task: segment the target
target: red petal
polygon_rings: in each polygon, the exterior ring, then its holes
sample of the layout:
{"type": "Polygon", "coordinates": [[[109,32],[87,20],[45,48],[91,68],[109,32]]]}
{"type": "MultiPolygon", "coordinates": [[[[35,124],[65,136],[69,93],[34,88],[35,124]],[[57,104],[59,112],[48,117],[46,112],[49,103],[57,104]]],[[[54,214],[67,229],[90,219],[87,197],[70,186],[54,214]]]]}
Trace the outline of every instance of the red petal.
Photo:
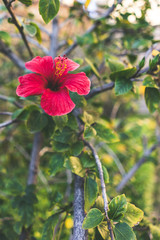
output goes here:
{"type": "Polygon", "coordinates": [[[62,74],[60,75],[59,76],[67,74],[68,71],[73,71],[77,69],[80,65],[77,63],[73,61],[72,60],[65,57],[64,57],[58,56],[60,57],[56,57],[54,60],[55,64],[55,73],[57,69],[57,64],[59,67],[59,63],[61,63],[62,67],[61,66],[62,74]]]}
{"type": "Polygon", "coordinates": [[[72,74],[68,74],[63,77],[63,81],[64,81],[62,85],[63,88],[64,86],[68,89],[73,92],[77,92],[80,95],[87,95],[90,91],[90,81],[88,77],[87,77],[85,73],[81,72],[82,73],[72,74]]]}
{"type": "Polygon", "coordinates": [[[75,106],[75,105],[72,101],[69,95],[68,89],[64,88],[59,91],[55,92],[50,90],[51,89],[46,89],[43,93],[41,100],[41,106],[48,115],[55,116],[57,115],[58,116],[66,114],[72,111],[75,106]]]}
{"type": "Polygon", "coordinates": [[[20,77],[19,78],[20,85],[17,88],[16,92],[18,96],[27,97],[33,95],[39,95],[43,93],[43,91],[47,85],[47,80],[41,76],[33,73],[30,73],[32,74],[28,74],[20,77]]]}
{"type": "Polygon", "coordinates": [[[47,79],[52,77],[54,69],[54,65],[53,60],[51,56],[46,56],[42,58],[38,56],[34,58],[30,61],[25,64],[26,68],[32,71],[33,72],[38,73],[42,75],[47,78],[47,79]]]}

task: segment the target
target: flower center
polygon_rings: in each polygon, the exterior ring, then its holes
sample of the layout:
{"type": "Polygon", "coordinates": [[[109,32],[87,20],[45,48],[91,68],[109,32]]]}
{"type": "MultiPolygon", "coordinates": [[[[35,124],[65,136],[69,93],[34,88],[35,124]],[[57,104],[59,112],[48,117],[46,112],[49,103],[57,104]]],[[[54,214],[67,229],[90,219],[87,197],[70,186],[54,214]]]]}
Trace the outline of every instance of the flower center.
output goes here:
{"type": "Polygon", "coordinates": [[[64,72],[65,71],[67,67],[66,60],[68,58],[64,57],[60,57],[59,55],[57,62],[56,60],[56,66],[55,67],[56,69],[55,74],[57,77],[61,77],[64,72]]]}

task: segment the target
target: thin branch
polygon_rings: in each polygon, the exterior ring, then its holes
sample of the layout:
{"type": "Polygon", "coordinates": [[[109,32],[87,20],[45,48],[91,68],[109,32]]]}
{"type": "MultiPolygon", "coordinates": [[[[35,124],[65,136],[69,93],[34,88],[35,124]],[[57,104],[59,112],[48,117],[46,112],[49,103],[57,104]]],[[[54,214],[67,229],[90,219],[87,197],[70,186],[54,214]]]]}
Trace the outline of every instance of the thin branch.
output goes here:
{"type": "Polygon", "coordinates": [[[110,82],[112,83],[105,84],[102,86],[95,88],[92,89],[89,94],[84,97],[87,99],[87,100],[91,98],[100,93],[110,90],[114,88],[114,82],[110,82]]]}
{"type": "Polygon", "coordinates": [[[52,56],[53,59],[56,57],[58,44],[58,22],[57,18],[54,18],[52,22],[52,32],[50,38],[50,48],[49,55],[52,56]]]}
{"type": "Polygon", "coordinates": [[[25,35],[23,29],[23,27],[19,25],[19,24],[11,8],[11,6],[8,2],[7,0],[3,0],[3,2],[6,7],[8,11],[11,16],[12,20],[14,24],[17,28],[19,32],[20,33],[26,47],[29,53],[30,57],[33,57],[33,54],[31,50],[25,35]]]}
{"type": "Polygon", "coordinates": [[[3,128],[13,124],[14,123],[18,121],[16,120],[11,120],[1,123],[0,124],[0,128],[3,128]]]}
{"type": "MultiPolygon", "coordinates": [[[[89,33],[90,33],[96,29],[101,23],[101,21],[99,20],[103,19],[107,19],[114,10],[118,4],[121,4],[123,0],[118,0],[116,5],[115,2],[106,12],[101,18],[96,20],[94,24],[83,34],[83,36],[89,33]]],[[[73,44],[62,53],[62,55],[68,55],[72,51],[78,46],[78,42],[75,40],[73,44]]]]}
{"type": "Polygon", "coordinates": [[[124,177],[117,187],[117,189],[116,187],[117,192],[121,192],[125,186],[126,186],[129,181],[134,175],[136,172],[145,161],[146,163],[147,158],[149,157],[151,153],[159,147],[160,147],[160,143],[153,145],[150,149],[146,150],[145,154],[142,157],[130,170],[124,177]]]}
{"type": "Polygon", "coordinates": [[[13,113],[11,112],[0,112],[0,115],[5,115],[12,116],[13,113]]]}
{"type": "Polygon", "coordinates": [[[11,49],[7,46],[0,40],[0,52],[7,56],[17,67],[23,70],[25,70],[25,65],[24,61],[19,58],[15,53],[13,53],[11,49]]]}
{"type": "Polygon", "coordinates": [[[13,104],[17,107],[19,108],[23,108],[23,106],[18,102],[14,100],[12,100],[14,99],[7,96],[3,95],[0,94],[0,100],[11,102],[13,104]]]}
{"type": "MultiPolygon", "coordinates": [[[[47,48],[42,45],[37,41],[31,37],[27,36],[26,37],[27,41],[34,45],[43,51],[45,55],[49,55],[49,52],[47,48]]],[[[12,37],[17,38],[21,38],[21,35],[19,34],[11,34],[12,37]]]]}
{"type": "Polygon", "coordinates": [[[40,158],[39,154],[42,144],[42,135],[39,131],[38,133],[35,133],[34,138],[33,146],[31,155],[31,159],[29,169],[29,173],[28,178],[27,185],[36,184],[37,180],[38,170],[39,162],[39,158],[40,158]]]}
{"type": "Polygon", "coordinates": [[[108,216],[108,201],[107,199],[106,188],[104,180],[102,165],[98,155],[96,151],[92,145],[88,142],[84,140],[85,145],[91,150],[96,162],[98,168],[99,174],[99,175],[101,182],[102,195],[104,202],[104,208],[107,221],[108,228],[110,233],[111,240],[114,240],[114,236],[112,226],[110,220],[108,216]]]}

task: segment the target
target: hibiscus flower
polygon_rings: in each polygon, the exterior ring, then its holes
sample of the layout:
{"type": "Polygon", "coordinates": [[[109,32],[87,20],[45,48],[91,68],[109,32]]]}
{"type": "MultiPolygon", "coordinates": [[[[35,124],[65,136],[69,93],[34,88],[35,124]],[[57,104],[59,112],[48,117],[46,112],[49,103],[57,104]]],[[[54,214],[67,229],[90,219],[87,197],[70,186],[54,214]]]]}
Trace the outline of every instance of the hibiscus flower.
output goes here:
{"type": "Polygon", "coordinates": [[[68,73],[69,71],[73,71],[79,67],[79,64],[78,64],[64,56],[62,57],[58,56],[53,60],[51,56],[47,56],[40,58],[42,57],[37,56],[30,61],[25,64],[26,68],[34,72],[23,76],[20,76],[19,79],[20,84],[17,88],[16,92],[18,96],[25,97],[36,95],[41,95],[41,106],[44,111],[49,115],[54,116],[58,115],[58,116],[66,114],[72,111],[75,106],[74,102],[70,99],[69,91],[76,92],[80,95],[87,95],[90,90],[90,81],[84,72],[82,72],[75,74],[68,73]]]}

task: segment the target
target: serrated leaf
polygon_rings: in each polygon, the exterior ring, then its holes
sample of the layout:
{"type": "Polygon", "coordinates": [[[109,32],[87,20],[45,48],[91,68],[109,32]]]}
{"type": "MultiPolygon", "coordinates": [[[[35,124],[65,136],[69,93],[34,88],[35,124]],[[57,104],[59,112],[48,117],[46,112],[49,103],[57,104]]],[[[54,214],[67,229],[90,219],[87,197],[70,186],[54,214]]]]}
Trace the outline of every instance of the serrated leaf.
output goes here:
{"type": "Polygon", "coordinates": [[[150,76],[149,76],[145,77],[145,79],[143,81],[143,86],[156,88],[157,87],[152,77],[150,76]]]}
{"type": "Polygon", "coordinates": [[[118,71],[111,73],[110,78],[114,81],[117,79],[128,79],[132,77],[136,72],[137,71],[136,67],[132,67],[134,68],[130,68],[118,71]]]}
{"type": "Polygon", "coordinates": [[[79,95],[75,92],[70,92],[70,96],[73,102],[75,103],[77,109],[78,108],[83,107],[87,105],[87,103],[84,97],[80,95],[79,95]]]}
{"type": "Polygon", "coordinates": [[[51,175],[51,176],[55,176],[57,172],[59,172],[63,167],[64,162],[65,158],[65,157],[63,154],[59,153],[54,153],[52,156],[51,160],[50,161],[49,171],[51,175]]]}
{"type": "Polygon", "coordinates": [[[53,139],[58,142],[65,143],[70,143],[70,144],[75,142],[77,140],[77,136],[75,132],[69,128],[68,127],[64,127],[62,131],[58,131],[60,130],[56,131],[56,133],[54,135],[53,139]]]}
{"type": "Polygon", "coordinates": [[[92,178],[86,177],[84,185],[84,194],[85,206],[85,210],[88,211],[89,211],[89,210],[93,205],[94,204],[97,197],[98,192],[98,188],[97,184],[92,178]]]}
{"type": "Polygon", "coordinates": [[[8,33],[4,31],[0,31],[0,39],[1,39],[8,45],[10,45],[11,41],[11,37],[8,33]]]}
{"type": "Polygon", "coordinates": [[[63,143],[54,141],[52,144],[54,151],[59,152],[64,152],[69,151],[70,147],[68,144],[63,143]]]}
{"type": "Polygon", "coordinates": [[[55,130],[56,126],[55,122],[54,122],[52,117],[48,115],[46,115],[47,119],[47,121],[48,121],[46,126],[44,127],[43,132],[46,137],[49,138],[53,135],[55,130]]]}
{"type": "Polygon", "coordinates": [[[41,131],[47,124],[48,120],[47,122],[47,118],[44,113],[39,112],[41,111],[35,110],[33,111],[32,111],[27,121],[27,127],[30,132],[33,133],[41,131]]]}
{"type": "Polygon", "coordinates": [[[115,84],[115,93],[118,97],[118,95],[122,95],[127,93],[132,89],[133,85],[133,84],[130,80],[122,79],[116,79],[115,84]]]}
{"type": "Polygon", "coordinates": [[[138,224],[143,218],[144,213],[143,212],[142,210],[138,208],[134,205],[130,203],[127,203],[127,210],[124,215],[123,220],[123,222],[127,223],[130,227],[132,227],[138,224]]]}
{"type": "Polygon", "coordinates": [[[113,72],[116,72],[124,69],[124,64],[121,62],[117,60],[109,59],[107,61],[110,69],[112,73],[113,72]]]}
{"type": "Polygon", "coordinates": [[[85,59],[85,60],[90,66],[95,75],[100,79],[101,78],[100,75],[98,71],[90,59],[86,58],[85,59]]]}
{"type": "Polygon", "coordinates": [[[75,117],[71,112],[69,115],[68,113],[68,119],[67,126],[73,130],[77,130],[78,129],[78,125],[77,121],[75,117]]]}
{"type": "Polygon", "coordinates": [[[153,113],[159,108],[160,100],[160,94],[158,89],[157,88],[147,87],[146,86],[145,93],[145,101],[148,108],[151,113],[153,113]]]}
{"type": "Polygon", "coordinates": [[[95,166],[95,161],[92,155],[90,155],[86,152],[82,152],[81,156],[80,154],[80,159],[83,166],[83,168],[91,168],[95,166]]]}
{"type": "Polygon", "coordinates": [[[116,133],[111,129],[102,124],[96,123],[92,125],[95,130],[96,130],[97,134],[96,136],[100,137],[103,140],[108,143],[113,143],[119,141],[119,139],[116,133]]]}
{"type": "Polygon", "coordinates": [[[39,3],[39,9],[40,15],[41,15],[43,19],[46,24],[50,22],[57,14],[59,10],[60,5],[60,1],[58,0],[40,0],[39,3]]]}
{"type": "Polygon", "coordinates": [[[136,237],[132,229],[128,224],[124,223],[118,223],[118,225],[117,223],[113,229],[115,236],[115,240],[136,240],[136,237]]]}
{"type": "Polygon", "coordinates": [[[108,212],[109,218],[113,220],[113,221],[117,221],[121,220],[124,216],[125,213],[127,209],[127,201],[125,196],[124,194],[122,195],[118,195],[117,197],[113,198],[111,202],[109,204],[109,210],[108,212]]]}
{"type": "Polygon", "coordinates": [[[89,139],[95,136],[96,136],[96,130],[91,126],[86,125],[84,131],[84,137],[85,139],[89,139]]]}
{"type": "Polygon", "coordinates": [[[60,131],[61,130],[62,130],[65,125],[66,127],[68,120],[68,116],[67,115],[63,115],[61,116],[54,116],[53,119],[54,120],[56,124],[60,131]]]}
{"type": "Polygon", "coordinates": [[[20,2],[26,5],[27,6],[33,5],[32,4],[32,0],[17,0],[20,2]]]}
{"type": "Polygon", "coordinates": [[[81,162],[79,158],[77,157],[70,157],[69,160],[69,164],[72,172],[76,174],[81,177],[84,177],[85,175],[85,168],[84,170],[81,162]]]}
{"type": "Polygon", "coordinates": [[[109,239],[109,235],[110,237],[109,232],[107,222],[103,222],[99,225],[98,226],[98,230],[100,233],[103,239],[109,239]]]}
{"type": "Polygon", "coordinates": [[[82,151],[84,147],[84,145],[83,141],[79,141],[75,143],[72,145],[72,155],[75,156],[79,156],[82,151]]]}
{"type": "Polygon", "coordinates": [[[92,208],[88,213],[86,217],[84,219],[82,227],[85,229],[93,228],[99,225],[103,220],[104,216],[102,212],[98,209],[94,208],[92,208]]]}
{"type": "Polygon", "coordinates": [[[46,220],[46,221],[44,225],[42,236],[42,239],[40,240],[52,240],[53,238],[53,232],[56,225],[59,219],[59,214],[55,214],[51,216],[46,220]]]}

